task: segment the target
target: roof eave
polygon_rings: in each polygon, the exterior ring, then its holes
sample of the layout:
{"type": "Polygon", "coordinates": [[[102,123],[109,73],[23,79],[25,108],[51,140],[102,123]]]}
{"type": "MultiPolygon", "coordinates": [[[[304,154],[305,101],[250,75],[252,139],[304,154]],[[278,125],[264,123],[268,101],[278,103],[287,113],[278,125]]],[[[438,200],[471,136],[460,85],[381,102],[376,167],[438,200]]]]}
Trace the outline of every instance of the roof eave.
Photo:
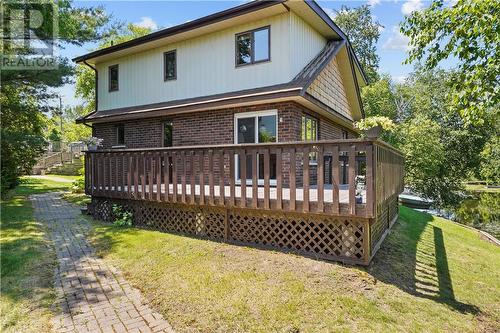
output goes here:
{"type": "Polygon", "coordinates": [[[88,53],[84,55],[73,58],[72,61],[78,63],[128,48],[146,43],[187,31],[202,27],[207,25],[251,12],[279,4],[280,4],[288,0],[277,0],[261,1],[257,0],[219,12],[188,22],[172,27],[158,31],[149,34],[138,38],[88,53]]]}

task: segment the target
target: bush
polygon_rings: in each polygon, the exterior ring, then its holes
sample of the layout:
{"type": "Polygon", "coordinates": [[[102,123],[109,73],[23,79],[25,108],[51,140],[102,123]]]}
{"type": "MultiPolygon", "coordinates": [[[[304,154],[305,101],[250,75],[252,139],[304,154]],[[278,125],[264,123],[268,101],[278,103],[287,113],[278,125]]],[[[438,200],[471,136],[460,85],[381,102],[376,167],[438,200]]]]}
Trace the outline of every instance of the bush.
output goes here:
{"type": "Polygon", "coordinates": [[[114,225],[119,226],[132,226],[133,222],[133,216],[132,212],[128,211],[125,211],[122,206],[115,204],[112,207],[113,213],[115,217],[115,221],[113,223],[114,225]]]}
{"type": "Polygon", "coordinates": [[[85,189],[85,171],[83,166],[85,165],[85,161],[83,155],[81,158],[83,167],[78,170],[78,177],[74,180],[72,184],[71,191],[74,193],[83,193],[85,189]]]}

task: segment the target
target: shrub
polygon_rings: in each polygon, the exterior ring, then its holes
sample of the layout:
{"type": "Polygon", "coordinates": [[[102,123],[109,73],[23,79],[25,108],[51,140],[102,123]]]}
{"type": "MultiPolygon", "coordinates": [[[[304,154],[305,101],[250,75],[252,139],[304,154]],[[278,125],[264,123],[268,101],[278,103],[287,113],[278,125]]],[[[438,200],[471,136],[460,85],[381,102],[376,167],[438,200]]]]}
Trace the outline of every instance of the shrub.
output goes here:
{"type": "Polygon", "coordinates": [[[113,223],[114,225],[119,226],[132,226],[133,222],[133,216],[132,212],[126,211],[124,210],[122,206],[115,204],[112,207],[113,213],[115,217],[115,221],[113,223]]]}
{"type": "Polygon", "coordinates": [[[74,180],[72,184],[71,191],[74,193],[83,193],[85,189],[85,180],[84,171],[85,173],[84,167],[85,163],[83,155],[81,158],[83,167],[78,170],[78,177],[74,180]]]}

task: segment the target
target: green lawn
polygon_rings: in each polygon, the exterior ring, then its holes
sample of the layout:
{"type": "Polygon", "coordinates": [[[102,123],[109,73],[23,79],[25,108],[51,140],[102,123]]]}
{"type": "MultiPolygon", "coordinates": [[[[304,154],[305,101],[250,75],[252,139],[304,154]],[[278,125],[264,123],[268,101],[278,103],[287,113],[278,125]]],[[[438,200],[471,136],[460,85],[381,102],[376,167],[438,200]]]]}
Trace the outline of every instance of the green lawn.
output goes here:
{"type": "Polygon", "coordinates": [[[341,332],[382,331],[397,331],[420,332],[424,331],[475,332],[499,331],[500,317],[500,249],[479,239],[476,233],[449,221],[402,207],[400,219],[373,262],[367,269],[325,262],[282,253],[229,245],[215,242],[131,228],[124,229],[95,222],[94,240],[100,255],[122,269],[130,281],[143,292],[178,331],[209,332],[213,331],[270,332],[337,331],[341,332]]]}
{"type": "Polygon", "coordinates": [[[474,192],[481,192],[496,193],[500,193],[500,187],[487,187],[486,185],[476,184],[466,184],[465,186],[466,190],[474,192]]]}
{"type": "MultiPolygon", "coordinates": [[[[403,331],[494,332],[500,330],[500,249],[479,239],[476,233],[449,221],[402,207],[399,221],[370,266],[366,268],[348,266],[305,258],[298,256],[131,228],[120,228],[94,221],[94,242],[100,255],[123,270],[129,281],[144,292],[154,305],[172,324],[177,331],[202,332],[264,332],[277,331],[284,332],[337,331],[342,332],[379,331],[403,331]]],[[[48,179],[26,178],[8,200],[1,202],[1,269],[2,279],[0,305],[2,314],[0,332],[45,332],[50,330],[51,306],[54,299],[53,280],[55,256],[44,226],[33,219],[31,206],[25,197],[32,193],[69,189],[72,183],[61,183],[48,179]]],[[[82,195],[74,195],[72,200],[82,203],[86,200],[82,195]]]]}
{"type": "Polygon", "coordinates": [[[1,201],[1,229],[0,240],[1,262],[1,287],[0,308],[1,312],[0,331],[5,332],[48,332],[51,328],[50,319],[52,315],[51,309],[55,296],[53,287],[56,259],[54,250],[47,236],[47,231],[44,225],[33,218],[33,212],[31,204],[27,198],[28,194],[56,191],[68,190],[72,183],[64,183],[51,180],[25,177],[17,188],[8,195],[8,199],[1,201]]]}

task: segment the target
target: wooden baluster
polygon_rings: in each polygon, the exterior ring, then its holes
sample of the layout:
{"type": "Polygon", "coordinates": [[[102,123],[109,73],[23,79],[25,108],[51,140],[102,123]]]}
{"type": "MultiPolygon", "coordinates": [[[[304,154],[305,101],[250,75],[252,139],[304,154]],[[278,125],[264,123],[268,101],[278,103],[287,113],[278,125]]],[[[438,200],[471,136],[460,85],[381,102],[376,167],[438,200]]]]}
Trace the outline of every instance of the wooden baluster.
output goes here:
{"type": "Polygon", "coordinates": [[[185,153],[184,149],[182,152],[181,150],[181,164],[183,168],[181,176],[181,199],[182,203],[186,203],[186,184],[187,166],[185,153]]]}
{"type": "Polygon", "coordinates": [[[154,185],[154,180],[155,170],[154,157],[153,153],[149,153],[148,156],[149,156],[148,160],[149,164],[149,171],[148,176],[149,174],[148,181],[149,191],[149,195],[148,199],[150,200],[154,200],[154,191],[153,193],[154,185]]]}
{"type": "Polygon", "coordinates": [[[310,146],[307,146],[303,148],[303,211],[308,213],[309,209],[309,188],[310,184],[309,165],[309,160],[310,146]]]}
{"type": "Polygon", "coordinates": [[[99,189],[100,184],[100,159],[99,155],[101,154],[94,153],[95,164],[94,168],[95,168],[94,172],[95,184],[95,192],[99,194],[100,188],[99,189]]]}
{"type": "Polygon", "coordinates": [[[190,154],[190,203],[193,204],[195,203],[196,185],[196,181],[195,162],[195,153],[196,152],[192,151],[188,154],[190,154]]]}
{"type": "Polygon", "coordinates": [[[209,150],[208,154],[209,162],[208,170],[209,174],[209,201],[211,205],[214,205],[214,170],[213,151],[209,150]]]}
{"type": "Polygon", "coordinates": [[[317,207],[317,211],[319,212],[323,212],[324,210],[324,157],[323,146],[320,146],[317,153],[317,207]]]}
{"type": "Polygon", "coordinates": [[[224,171],[224,152],[222,149],[219,154],[219,170],[220,174],[219,183],[219,191],[220,205],[224,206],[225,204],[225,190],[224,171]]]}
{"type": "Polygon", "coordinates": [[[162,175],[161,170],[161,154],[160,152],[156,152],[156,180],[157,186],[156,188],[157,192],[156,199],[157,201],[161,201],[161,186],[162,182],[161,175],[162,175]]]}
{"type": "Polygon", "coordinates": [[[115,195],[114,190],[112,189],[116,188],[113,186],[115,176],[114,178],[113,175],[113,160],[115,160],[115,154],[112,154],[112,153],[108,155],[109,167],[109,196],[114,197],[115,195]]]}
{"type": "Polygon", "coordinates": [[[135,164],[134,173],[134,198],[137,199],[139,198],[139,163],[140,155],[136,153],[134,155],[135,164]]]}
{"type": "Polygon", "coordinates": [[[276,150],[276,183],[277,181],[276,188],[276,209],[281,210],[283,205],[282,204],[282,156],[282,152],[280,148],[279,148],[277,149],[276,150]]]}
{"type": "Polygon", "coordinates": [[[289,188],[289,208],[292,212],[296,210],[296,155],[295,148],[292,148],[289,150],[290,154],[290,166],[289,183],[290,181],[289,188]]]}
{"type": "Polygon", "coordinates": [[[332,150],[332,187],[333,209],[333,213],[336,215],[340,214],[339,213],[339,180],[340,176],[339,171],[339,148],[338,146],[334,146],[332,150]]]}
{"type": "Polygon", "coordinates": [[[109,152],[107,155],[106,153],[106,158],[108,162],[106,166],[106,171],[108,174],[108,176],[106,178],[106,195],[108,196],[112,196],[111,190],[112,180],[111,155],[109,152]]]}
{"type": "Polygon", "coordinates": [[[146,175],[147,171],[146,166],[146,157],[144,153],[141,153],[141,158],[142,172],[140,173],[141,179],[141,199],[145,200],[146,193],[146,175]]]}
{"type": "Polygon", "coordinates": [[[366,217],[374,217],[374,179],[373,170],[374,172],[373,165],[373,153],[374,145],[366,145],[366,175],[365,179],[366,185],[366,217]]]}
{"type": "Polygon", "coordinates": [[[177,202],[178,187],[177,176],[177,155],[176,151],[172,151],[172,176],[173,192],[173,196],[172,200],[174,203],[177,202]]]}
{"type": "Polygon", "coordinates": [[[200,204],[203,205],[205,204],[205,183],[204,174],[205,176],[204,169],[204,150],[200,150],[198,155],[198,159],[199,163],[198,162],[199,172],[199,176],[200,196],[200,204]]]}
{"type": "Polygon", "coordinates": [[[120,192],[118,192],[118,186],[120,182],[120,165],[118,155],[119,157],[119,153],[116,153],[112,155],[113,157],[115,168],[115,174],[113,178],[114,178],[115,188],[115,196],[118,197],[120,196],[120,192]]]}
{"type": "Polygon", "coordinates": [[[100,190],[101,194],[104,194],[105,190],[105,157],[104,153],[102,154],[100,154],[100,179],[100,190]]]}
{"type": "Polygon", "coordinates": [[[251,153],[252,157],[252,208],[258,208],[258,162],[257,164],[258,153],[256,149],[252,149],[251,153]]]}
{"type": "Polygon", "coordinates": [[[91,175],[90,180],[91,184],[90,185],[91,187],[90,194],[93,195],[95,190],[96,183],[96,170],[97,166],[96,165],[96,161],[95,154],[93,153],[89,153],[90,160],[91,166],[91,175]]]}
{"type": "Polygon", "coordinates": [[[89,181],[89,162],[88,164],[89,158],[89,154],[87,151],[84,156],[84,186],[85,194],[89,195],[88,179],[89,181]]]}
{"type": "Polygon", "coordinates": [[[126,157],[125,153],[121,153],[122,168],[121,173],[122,173],[121,182],[121,187],[120,189],[121,193],[121,197],[124,198],[126,197],[125,187],[127,174],[126,171],[126,157]]]}
{"type": "Polygon", "coordinates": [[[266,209],[270,209],[270,151],[268,147],[264,151],[264,208],[266,209]]]}
{"type": "Polygon", "coordinates": [[[127,197],[130,198],[131,196],[131,191],[132,169],[132,165],[133,161],[132,157],[130,153],[127,153],[128,159],[128,164],[127,183],[127,197]]]}
{"type": "Polygon", "coordinates": [[[170,171],[169,158],[169,154],[168,152],[164,152],[163,154],[164,158],[164,184],[165,190],[164,197],[164,201],[167,202],[169,201],[169,182],[170,184],[169,175],[170,171]]]}
{"type": "Polygon", "coordinates": [[[246,166],[246,152],[243,148],[240,152],[239,156],[240,160],[239,162],[240,170],[240,184],[241,182],[240,188],[241,192],[240,199],[241,199],[240,203],[240,207],[244,208],[245,206],[246,208],[246,181],[247,177],[246,166]]]}
{"type": "Polygon", "coordinates": [[[236,151],[233,150],[229,151],[229,159],[230,177],[229,181],[230,185],[230,206],[235,206],[235,152],[236,151]]]}
{"type": "Polygon", "coordinates": [[[349,200],[350,214],[355,215],[356,209],[356,195],[355,172],[355,160],[356,154],[355,147],[354,145],[349,147],[349,200]]]}

